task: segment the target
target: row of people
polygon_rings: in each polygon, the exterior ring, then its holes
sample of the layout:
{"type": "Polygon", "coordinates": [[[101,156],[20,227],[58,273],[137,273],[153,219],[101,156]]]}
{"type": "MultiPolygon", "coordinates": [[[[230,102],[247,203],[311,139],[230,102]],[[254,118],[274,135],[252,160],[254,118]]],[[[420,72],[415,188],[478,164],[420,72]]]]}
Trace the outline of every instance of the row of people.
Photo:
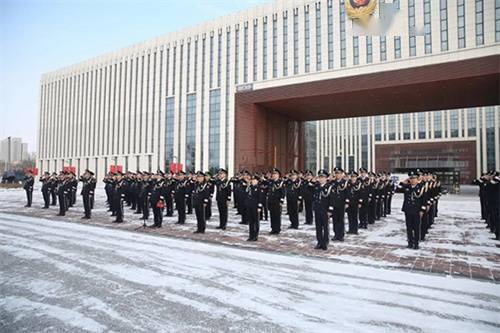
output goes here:
{"type": "Polygon", "coordinates": [[[495,234],[495,239],[500,241],[500,172],[496,171],[490,171],[482,174],[480,178],[474,180],[473,184],[479,186],[479,193],[481,208],[481,217],[485,222],[488,229],[495,234]]]}
{"type": "MultiPolygon", "coordinates": [[[[280,233],[283,206],[286,200],[286,212],[292,229],[299,229],[299,213],[305,210],[305,224],[316,223],[317,249],[327,249],[329,241],[329,219],[333,225],[334,241],[344,241],[344,218],[347,212],[348,234],[357,234],[358,230],[391,213],[391,205],[395,187],[389,173],[374,174],[361,167],[359,173],[353,171],[347,174],[341,168],[335,168],[332,175],[321,169],[316,177],[309,170],[303,173],[292,170],[284,175],[276,168],[265,174],[242,172],[229,179],[226,170],[220,169],[216,176],[201,172],[187,174],[182,171],[176,174],[166,173],[133,172],[108,174],[104,179],[108,207],[117,224],[124,222],[124,205],[129,206],[146,221],[153,210],[154,224],[150,227],[162,227],[163,216],[173,216],[175,207],[179,224],[185,224],[187,214],[195,212],[197,221],[197,233],[205,233],[206,221],[212,217],[212,200],[214,193],[219,213],[219,229],[225,229],[227,225],[229,204],[234,196],[234,207],[241,218],[241,224],[249,225],[249,241],[257,241],[259,233],[260,220],[271,220],[271,234],[275,235],[280,233]]],[[[440,195],[440,185],[432,174],[412,175],[396,189],[406,194],[403,209],[406,215],[409,247],[418,248],[418,241],[424,237],[437,215],[438,200],[440,195]],[[417,198],[425,201],[425,210],[418,214],[418,227],[410,208],[421,202],[417,198]],[[410,184],[417,177],[417,188],[410,184]],[[415,192],[419,194],[407,196],[408,191],[415,192]]],[[[61,216],[74,203],[78,180],[72,172],[64,172],[58,175],[45,173],[41,179],[45,203],[48,208],[47,194],[55,188],[59,198],[61,216]]],[[[96,181],[93,173],[87,169],[80,179],[83,183],[82,192],[85,214],[83,218],[91,218],[96,181]]]]}

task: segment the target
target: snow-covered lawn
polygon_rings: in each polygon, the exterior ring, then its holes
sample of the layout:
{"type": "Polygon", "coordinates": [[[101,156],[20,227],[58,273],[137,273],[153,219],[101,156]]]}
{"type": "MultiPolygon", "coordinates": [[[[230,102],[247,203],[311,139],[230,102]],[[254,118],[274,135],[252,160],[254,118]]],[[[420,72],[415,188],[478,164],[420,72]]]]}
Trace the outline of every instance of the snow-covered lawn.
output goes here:
{"type": "MultiPolygon", "coordinates": [[[[163,237],[35,217],[0,213],[0,331],[7,332],[254,332],[499,332],[500,325],[500,285],[490,282],[424,273],[394,270],[291,255],[286,255],[163,237]]],[[[371,237],[382,237],[374,233],[371,237]]]]}

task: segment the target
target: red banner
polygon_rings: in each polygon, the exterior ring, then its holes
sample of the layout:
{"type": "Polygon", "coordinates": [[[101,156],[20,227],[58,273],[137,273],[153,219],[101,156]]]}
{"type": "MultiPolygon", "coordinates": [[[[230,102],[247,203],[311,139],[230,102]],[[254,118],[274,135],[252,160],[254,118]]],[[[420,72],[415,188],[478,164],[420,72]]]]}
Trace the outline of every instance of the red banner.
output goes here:
{"type": "Polygon", "coordinates": [[[183,164],[181,163],[171,163],[170,166],[170,172],[175,173],[179,172],[183,170],[183,164]]]}
{"type": "Polygon", "coordinates": [[[119,172],[123,172],[123,166],[121,165],[110,165],[110,172],[113,173],[119,172]]]}
{"type": "Polygon", "coordinates": [[[71,173],[71,172],[76,174],[76,167],[72,166],[66,166],[64,167],[63,168],[63,172],[67,173],[71,173]]]}
{"type": "Polygon", "coordinates": [[[35,167],[36,168],[30,168],[26,169],[26,170],[25,172],[31,171],[30,172],[35,176],[37,176],[39,172],[39,169],[35,167]]]}

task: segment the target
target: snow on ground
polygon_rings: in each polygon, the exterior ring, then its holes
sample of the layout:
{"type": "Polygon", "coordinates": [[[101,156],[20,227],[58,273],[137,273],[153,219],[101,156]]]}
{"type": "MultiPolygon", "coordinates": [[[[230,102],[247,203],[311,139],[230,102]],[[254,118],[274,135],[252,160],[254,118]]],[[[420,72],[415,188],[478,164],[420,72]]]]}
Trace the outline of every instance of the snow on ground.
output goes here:
{"type": "MultiPolygon", "coordinates": [[[[215,229],[218,224],[218,216],[215,202],[213,206],[213,216],[208,225],[206,234],[192,234],[196,227],[195,215],[188,215],[187,224],[182,226],[175,224],[177,217],[164,218],[163,229],[148,229],[139,231],[155,234],[249,248],[266,250],[332,259],[338,261],[382,267],[400,268],[495,281],[500,281],[500,242],[494,240],[480,219],[480,210],[478,197],[472,190],[463,195],[453,195],[443,196],[439,204],[439,215],[425,242],[421,242],[421,249],[417,251],[406,249],[406,234],[403,214],[400,210],[402,198],[399,194],[394,197],[392,215],[377,222],[366,230],[360,230],[360,235],[347,235],[344,243],[332,242],[327,252],[314,250],[315,242],[314,226],[303,225],[304,215],[300,216],[300,230],[287,230],[289,223],[286,214],[282,217],[283,231],[279,236],[269,236],[270,225],[268,221],[261,221],[261,235],[258,242],[245,242],[248,235],[248,226],[238,225],[240,219],[231,208],[228,228],[225,232],[215,229]]],[[[24,208],[25,196],[23,190],[0,190],[0,212],[47,218],[51,220],[100,225],[116,229],[134,230],[142,225],[140,218],[127,208],[125,212],[125,223],[120,225],[112,224],[112,219],[106,211],[104,190],[101,186],[96,193],[96,208],[91,221],[81,220],[83,208],[79,194],[76,207],[70,209],[65,217],[57,217],[57,207],[52,207],[48,210],[41,210],[42,200],[39,188],[35,189],[33,208],[24,208]]],[[[151,216],[147,224],[153,224],[151,216]]]]}
{"type": "Polygon", "coordinates": [[[73,223],[60,222],[43,218],[0,213],[0,327],[3,332],[230,332],[498,332],[500,328],[500,284],[421,273],[392,270],[297,256],[247,250],[186,240],[169,238],[73,223]]]}

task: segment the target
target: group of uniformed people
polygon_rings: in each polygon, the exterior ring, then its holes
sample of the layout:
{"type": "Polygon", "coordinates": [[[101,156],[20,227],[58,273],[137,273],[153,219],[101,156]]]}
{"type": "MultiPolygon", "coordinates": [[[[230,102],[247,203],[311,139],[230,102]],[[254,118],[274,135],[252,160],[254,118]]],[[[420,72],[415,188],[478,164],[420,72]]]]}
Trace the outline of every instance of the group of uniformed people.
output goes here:
{"type": "MultiPolygon", "coordinates": [[[[315,175],[310,171],[301,172],[293,170],[283,175],[279,169],[275,168],[266,173],[241,172],[230,178],[226,170],[220,169],[215,176],[208,172],[186,173],[182,171],[177,173],[119,172],[107,174],[104,180],[108,206],[115,223],[122,223],[124,219],[124,207],[128,206],[146,222],[152,210],[154,223],[151,228],[161,228],[164,216],[171,217],[177,211],[177,224],[185,224],[187,214],[195,214],[197,222],[196,233],[205,233],[207,220],[212,218],[212,200],[216,201],[219,214],[219,229],[225,230],[228,222],[228,212],[231,201],[243,224],[250,226],[248,241],[258,241],[261,220],[270,220],[271,235],[281,234],[283,207],[285,205],[290,229],[299,229],[299,213],[304,212],[305,219],[304,224],[315,224],[317,241],[316,249],[327,249],[330,239],[329,221],[333,223],[333,241],[343,241],[346,234],[357,234],[359,228],[364,228],[391,213],[392,198],[395,192],[404,193],[403,210],[405,216],[409,248],[418,249],[420,241],[424,240],[438,213],[438,205],[442,190],[436,175],[427,172],[411,171],[407,179],[395,185],[389,173],[373,173],[363,168],[347,173],[336,167],[331,175],[327,170],[321,170],[315,175]],[[348,230],[346,233],[344,219],[347,214],[348,230]]],[[[79,179],[72,171],[51,174],[46,172],[41,177],[44,208],[59,203],[59,215],[63,215],[75,203],[78,180],[83,183],[81,194],[83,199],[85,219],[90,219],[94,201],[94,193],[97,181],[92,171],[86,170],[79,179]]],[[[480,187],[482,217],[489,227],[499,239],[499,223],[500,173],[490,171],[474,182],[480,187]]],[[[27,207],[31,206],[34,181],[33,175],[28,172],[24,184],[27,196],[27,207]]]]}
{"type": "Polygon", "coordinates": [[[481,208],[481,217],[485,222],[488,229],[495,234],[495,239],[500,241],[500,172],[496,171],[490,171],[482,174],[480,178],[473,181],[473,183],[479,187],[479,193],[481,208]]]}

